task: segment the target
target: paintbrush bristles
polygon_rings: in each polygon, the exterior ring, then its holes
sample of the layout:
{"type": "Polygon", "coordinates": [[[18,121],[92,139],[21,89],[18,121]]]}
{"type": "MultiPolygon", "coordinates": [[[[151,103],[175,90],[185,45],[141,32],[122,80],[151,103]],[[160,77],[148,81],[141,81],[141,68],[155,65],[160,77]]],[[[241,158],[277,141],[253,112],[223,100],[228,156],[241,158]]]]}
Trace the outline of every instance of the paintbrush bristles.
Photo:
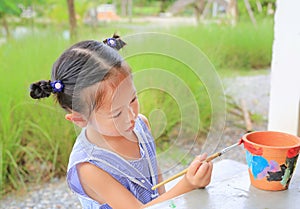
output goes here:
{"type": "MultiPolygon", "coordinates": [[[[163,181],[156,185],[152,187],[152,190],[154,190],[159,187],[179,177],[187,173],[188,169],[186,169],[178,173],[164,181],[163,181]]],[[[203,161],[208,162],[209,162],[214,159],[221,155],[221,153],[219,152],[217,153],[216,153],[210,156],[205,160],[203,161]]]]}

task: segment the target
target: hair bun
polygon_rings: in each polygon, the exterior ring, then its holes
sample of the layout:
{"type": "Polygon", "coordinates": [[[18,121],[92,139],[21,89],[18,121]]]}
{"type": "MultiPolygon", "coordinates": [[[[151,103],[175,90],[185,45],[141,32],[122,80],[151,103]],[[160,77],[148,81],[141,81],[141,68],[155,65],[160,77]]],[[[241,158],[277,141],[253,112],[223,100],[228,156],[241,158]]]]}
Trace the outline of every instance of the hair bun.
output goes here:
{"type": "Polygon", "coordinates": [[[108,38],[103,41],[103,43],[117,50],[119,50],[123,48],[126,44],[120,37],[119,35],[115,34],[114,34],[112,38],[108,38]]]}
{"type": "Polygon", "coordinates": [[[38,82],[37,82],[30,85],[30,96],[34,99],[38,99],[48,97],[50,96],[52,92],[51,81],[47,81],[43,80],[38,82]]]}

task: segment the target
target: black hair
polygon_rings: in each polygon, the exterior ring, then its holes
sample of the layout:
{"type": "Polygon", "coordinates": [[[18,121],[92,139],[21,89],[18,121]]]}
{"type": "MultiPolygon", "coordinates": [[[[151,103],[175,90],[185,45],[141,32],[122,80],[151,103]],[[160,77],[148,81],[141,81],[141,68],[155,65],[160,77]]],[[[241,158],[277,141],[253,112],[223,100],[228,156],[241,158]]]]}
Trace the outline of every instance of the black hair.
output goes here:
{"type": "MultiPolygon", "coordinates": [[[[122,48],[125,44],[118,35],[114,35],[113,40],[117,44],[108,44],[107,39],[103,42],[104,43],[92,40],[84,41],[77,43],[62,53],[60,57],[57,59],[52,68],[51,81],[42,80],[30,85],[30,96],[34,99],[49,97],[53,92],[56,97],[56,99],[61,106],[68,111],[73,110],[81,113],[88,114],[95,108],[97,101],[91,100],[89,104],[83,98],[82,91],[88,87],[105,80],[113,74],[121,73],[126,75],[130,75],[130,68],[124,63],[123,59],[116,49],[122,48]],[[63,85],[62,91],[56,91],[51,84],[54,81],[60,81],[63,85]],[[89,112],[85,112],[87,107],[89,112]]],[[[99,95],[94,92],[94,95],[99,95]]]]}

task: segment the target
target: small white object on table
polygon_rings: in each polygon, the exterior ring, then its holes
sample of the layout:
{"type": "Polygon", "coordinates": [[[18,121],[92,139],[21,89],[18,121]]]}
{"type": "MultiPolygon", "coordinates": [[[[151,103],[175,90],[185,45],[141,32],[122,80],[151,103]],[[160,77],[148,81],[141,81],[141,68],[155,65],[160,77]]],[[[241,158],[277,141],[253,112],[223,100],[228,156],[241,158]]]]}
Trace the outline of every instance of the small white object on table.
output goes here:
{"type": "Polygon", "coordinates": [[[298,162],[288,189],[283,191],[266,191],[255,188],[250,183],[250,179],[248,173],[248,169],[247,165],[231,160],[221,160],[221,161],[214,163],[214,165],[211,182],[205,189],[198,189],[161,203],[148,207],[148,209],[168,209],[172,208],[181,209],[198,209],[202,208],[207,209],[300,209],[300,163],[298,162]]]}

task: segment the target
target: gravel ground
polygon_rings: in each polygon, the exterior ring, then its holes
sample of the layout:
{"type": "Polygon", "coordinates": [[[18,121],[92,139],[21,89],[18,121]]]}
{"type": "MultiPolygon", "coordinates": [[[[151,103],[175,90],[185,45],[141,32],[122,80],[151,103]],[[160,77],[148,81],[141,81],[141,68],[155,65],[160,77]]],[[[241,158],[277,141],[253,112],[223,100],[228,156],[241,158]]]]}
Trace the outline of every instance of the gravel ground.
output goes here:
{"type": "MultiPolygon", "coordinates": [[[[244,101],[245,106],[248,111],[250,115],[259,115],[259,119],[256,121],[252,121],[252,130],[258,131],[262,131],[267,130],[267,121],[269,105],[270,79],[270,74],[264,75],[245,77],[236,77],[233,79],[226,79],[222,82],[224,82],[225,90],[225,94],[231,97],[234,104],[240,106],[242,101],[244,101]]],[[[225,128],[222,136],[222,140],[219,144],[217,150],[221,149],[232,144],[236,143],[240,138],[246,131],[244,119],[240,117],[235,114],[229,113],[227,117],[225,128]]],[[[240,162],[245,163],[245,154],[242,145],[233,151],[224,154],[224,158],[235,160],[240,162]]]]}
{"type": "MultiPolygon", "coordinates": [[[[1,200],[0,201],[0,209],[56,209],[81,208],[77,198],[69,190],[64,179],[57,179],[44,185],[32,187],[24,194],[11,194],[1,200]]],[[[241,100],[244,100],[248,110],[252,114],[258,114],[262,116],[262,120],[253,122],[253,130],[266,130],[267,126],[267,122],[266,120],[268,112],[269,91],[270,75],[260,75],[258,76],[254,76],[240,77],[224,79],[225,93],[232,98],[232,103],[239,105],[241,100]]],[[[242,117],[240,117],[235,114],[229,113],[227,116],[226,125],[220,142],[216,150],[218,150],[235,143],[245,132],[245,124],[242,117]]],[[[220,159],[232,159],[240,162],[245,163],[243,147],[239,147],[234,151],[228,152],[220,159]]],[[[164,174],[165,178],[185,168],[185,165],[178,165],[171,171],[164,174]]],[[[160,163],[162,165],[167,165],[171,163],[166,160],[162,159],[160,163]]],[[[191,151],[191,154],[195,154],[199,153],[199,149],[196,148],[191,151]]]]}

